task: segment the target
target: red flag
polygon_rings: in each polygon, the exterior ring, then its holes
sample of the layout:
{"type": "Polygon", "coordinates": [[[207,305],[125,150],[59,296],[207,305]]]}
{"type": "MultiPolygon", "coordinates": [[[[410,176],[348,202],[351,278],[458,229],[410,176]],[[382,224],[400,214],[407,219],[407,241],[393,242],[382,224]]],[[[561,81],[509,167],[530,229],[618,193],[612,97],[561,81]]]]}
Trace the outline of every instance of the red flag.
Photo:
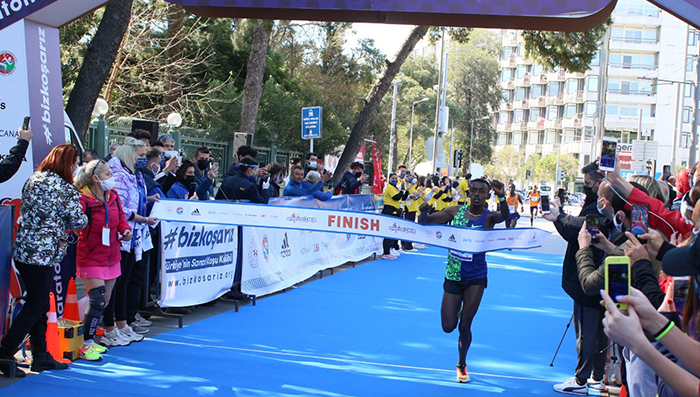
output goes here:
{"type": "Polygon", "coordinates": [[[372,159],[374,168],[374,172],[373,183],[371,191],[376,194],[382,194],[385,183],[385,179],[382,174],[382,164],[381,160],[380,151],[377,144],[372,143],[372,159]]]}

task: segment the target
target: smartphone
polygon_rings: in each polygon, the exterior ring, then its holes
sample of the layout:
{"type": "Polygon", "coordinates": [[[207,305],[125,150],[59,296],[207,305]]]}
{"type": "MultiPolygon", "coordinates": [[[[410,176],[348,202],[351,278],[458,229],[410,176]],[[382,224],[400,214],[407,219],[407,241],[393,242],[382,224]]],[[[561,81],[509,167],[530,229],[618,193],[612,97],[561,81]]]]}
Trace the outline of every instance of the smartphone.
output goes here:
{"type": "Polygon", "coordinates": [[[548,214],[551,212],[550,209],[550,205],[549,196],[542,195],[540,198],[541,212],[544,214],[548,214]]]}
{"type": "Polygon", "coordinates": [[[627,310],[627,304],[617,302],[616,297],[630,294],[630,279],[631,269],[629,256],[609,256],[605,258],[605,290],[615,302],[618,309],[623,310],[627,310]]]}
{"type": "Polygon", "coordinates": [[[648,232],[648,208],[646,205],[634,204],[631,208],[631,233],[637,236],[648,232]]]}
{"type": "Polygon", "coordinates": [[[189,186],[189,194],[190,196],[195,193],[196,187],[196,182],[191,182],[189,186]]]}
{"type": "Polygon", "coordinates": [[[617,138],[603,137],[602,148],[599,165],[599,169],[605,171],[614,171],[615,167],[616,156],[617,148],[617,138]]]}
{"type": "Polygon", "coordinates": [[[178,167],[181,165],[182,161],[182,155],[177,151],[165,151],[164,154],[167,160],[168,159],[175,157],[178,159],[178,167]]]}
{"type": "Polygon", "coordinates": [[[682,313],[684,308],[685,303],[688,295],[688,291],[690,286],[690,280],[686,277],[673,277],[674,289],[674,301],[677,313],[682,313]]]}
{"type": "Polygon", "coordinates": [[[594,241],[597,242],[595,237],[599,232],[599,218],[597,215],[591,214],[586,216],[586,220],[588,232],[590,233],[593,238],[594,241]]]}
{"type": "Polygon", "coordinates": [[[663,165],[662,178],[663,181],[667,181],[671,175],[671,169],[670,165],[663,165]]]}
{"type": "Polygon", "coordinates": [[[23,130],[29,130],[30,122],[30,116],[25,116],[24,119],[22,127],[23,130]]]}

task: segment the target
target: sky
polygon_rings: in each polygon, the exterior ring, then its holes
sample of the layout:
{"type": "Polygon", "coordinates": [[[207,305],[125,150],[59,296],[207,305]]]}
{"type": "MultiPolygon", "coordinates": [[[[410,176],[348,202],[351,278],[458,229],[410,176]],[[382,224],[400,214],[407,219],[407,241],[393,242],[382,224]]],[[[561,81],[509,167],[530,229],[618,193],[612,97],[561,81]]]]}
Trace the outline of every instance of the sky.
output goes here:
{"type": "Polygon", "coordinates": [[[348,48],[355,48],[358,38],[371,38],[375,40],[375,47],[379,48],[390,60],[393,57],[413,28],[413,25],[398,25],[384,24],[362,23],[353,23],[353,27],[357,34],[353,37],[349,37],[347,44],[348,48]]]}

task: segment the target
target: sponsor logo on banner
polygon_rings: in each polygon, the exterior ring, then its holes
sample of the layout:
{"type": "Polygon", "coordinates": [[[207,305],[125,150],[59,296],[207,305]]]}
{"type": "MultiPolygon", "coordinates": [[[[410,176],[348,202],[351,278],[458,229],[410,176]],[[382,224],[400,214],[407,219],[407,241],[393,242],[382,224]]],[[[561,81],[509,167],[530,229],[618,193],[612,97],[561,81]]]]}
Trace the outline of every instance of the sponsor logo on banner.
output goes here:
{"type": "Polygon", "coordinates": [[[249,246],[249,266],[252,268],[256,268],[259,266],[259,262],[257,244],[257,240],[254,235],[249,246]]]}
{"type": "Polygon", "coordinates": [[[307,247],[304,247],[300,249],[300,254],[303,255],[307,254],[307,253],[311,252],[311,249],[307,247]]]}
{"type": "Polygon", "coordinates": [[[434,234],[436,234],[437,239],[441,239],[442,237],[442,233],[439,231],[438,231],[434,234]]]}
{"type": "Polygon", "coordinates": [[[262,246],[262,250],[264,259],[267,261],[269,261],[269,253],[270,255],[269,248],[269,241],[267,235],[263,235],[262,246]]]}
{"type": "Polygon", "coordinates": [[[12,74],[16,68],[16,57],[12,53],[8,51],[0,50],[0,76],[6,76],[12,74]]]}
{"type": "Polygon", "coordinates": [[[293,223],[301,222],[302,223],[315,223],[317,222],[317,218],[313,217],[303,217],[295,214],[294,212],[291,216],[287,217],[287,220],[293,223]]]}
{"type": "Polygon", "coordinates": [[[192,211],[191,215],[194,216],[201,216],[201,214],[198,208],[196,208],[192,211]]]}
{"type": "Polygon", "coordinates": [[[313,248],[313,252],[317,252],[320,251],[320,243],[314,243],[313,248]]]}
{"type": "Polygon", "coordinates": [[[398,232],[404,233],[413,234],[417,233],[415,228],[411,228],[399,226],[395,223],[389,227],[389,230],[395,233],[400,233],[398,232]]]}
{"type": "Polygon", "coordinates": [[[454,235],[450,235],[450,238],[449,236],[448,241],[452,242],[456,242],[456,239],[454,235]]]}
{"type": "Polygon", "coordinates": [[[346,229],[367,230],[375,231],[379,232],[379,219],[371,219],[364,217],[349,215],[328,215],[327,227],[334,227],[346,229]]]}
{"type": "Polygon", "coordinates": [[[182,207],[178,207],[176,210],[176,213],[179,215],[183,214],[184,210],[182,207]]]}
{"type": "Polygon", "coordinates": [[[292,252],[290,246],[287,232],[285,232],[281,249],[281,257],[287,257],[291,256],[292,252]]]}

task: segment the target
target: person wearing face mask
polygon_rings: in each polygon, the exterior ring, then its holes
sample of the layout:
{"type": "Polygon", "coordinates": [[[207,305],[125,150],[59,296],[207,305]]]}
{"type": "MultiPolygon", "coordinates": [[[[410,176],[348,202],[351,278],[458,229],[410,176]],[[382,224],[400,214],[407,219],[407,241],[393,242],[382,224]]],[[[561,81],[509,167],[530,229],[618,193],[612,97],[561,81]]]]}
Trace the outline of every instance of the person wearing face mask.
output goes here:
{"type": "Polygon", "coordinates": [[[270,182],[269,193],[268,191],[270,197],[280,197],[281,189],[280,185],[283,181],[283,173],[284,169],[280,164],[272,162],[266,166],[267,170],[266,175],[269,175],[269,184],[270,182]]]}
{"type": "MultiPolygon", "coordinates": [[[[402,211],[400,207],[400,202],[408,196],[408,191],[403,189],[403,185],[399,183],[397,174],[392,172],[389,177],[389,181],[385,188],[383,193],[384,203],[382,214],[393,216],[401,218],[402,216],[402,211]]],[[[400,249],[398,240],[385,238],[383,241],[383,252],[382,259],[391,260],[395,260],[400,255],[399,250],[400,249]]]]}
{"type": "Polygon", "coordinates": [[[195,173],[195,167],[193,163],[188,160],[183,160],[183,162],[176,172],[176,181],[167,193],[167,197],[173,199],[181,199],[179,200],[193,199],[196,195],[195,188],[196,190],[195,173]],[[189,192],[193,190],[193,194],[189,192]]]}
{"type": "Polygon", "coordinates": [[[18,231],[12,253],[12,258],[26,288],[23,307],[0,343],[0,360],[0,370],[6,376],[10,376],[11,367],[15,367],[15,377],[25,377],[25,373],[17,367],[13,357],[28,333],[30,337],[32,357],[31,371],[38,372],[46,370],[69,368],[67,364],[56,361],[47,350],[46,338],[47,324],[47,313],[49,309],[49,295],[55,274],[54,266],[60,262],[66,251],[66,238],[68,230],[81,231],[88,223],[87,217],[81,209],[78,190],[72,185],[74,172],[78,163],[78,151],[73,145],[58,145],[52,149],[23,187],[18,231]]]}
{"type": "MultiPolygon", "coordinates": [[[[589,384],[591,389],[600,390],[604,389],[603,379],[605,372],[606,352],[600,353],[606,346],[607,339],[602,331],[601,321],[604,313],[599,304],[600,296],[587,295],[583,289],[579,277],[576,254],[579,250],[578,236],[587,215],[597,215],[600,220],[599,230],[605,235],[608,230],[608,223],[600,215],[596,207],[598,188],[602,180],[602,175],[598,173],[598,167],[596,163],[591,163],[581,169],[584,179],[586,198],[579,216],[570,216],[560,212],[544,214],[543,218],[553,222],[557,231],[567,243],[567,247],[562,268],[562,288],[573,299],[573,319],[576,336],[577,361],[574,376],[567,381],[553,386],[554,390],[561,393],[574,394],[588,394],[589,384]]],[[[594,262],[602,263],[604,253],[600,249],[593,247],[594,262]]]]}
{"type": "Polygon", "coordinates": [[[79,169],[74,184],[80,193],[80,203],[83,211],[88,217],[89,223],[79,234],[76,259],[76,276],[82,280],[89,298],[89,303],[85,315],[84,345],[80,352],[80,357],[89,361],[98,361],[102,359],[102,354],[108,350],[93,341],[98,326],[102,319],[104,310],[110,299],[116,280],[121,274],[120,240],[129,241],[132,236],[132,232],[121,209],[118,193],[114,190],[116,182],[108,165],[100,160],[94,160],[79,169]]]}
{"type": "Polygon", "coordinates": [[[270,184],[267,180],[263,182],[261,187],[255,184],[257,173],[259,166],[255,160],[246,157],[240,160],[237,174],[226,178],[220,187],[216,195],[216,200],[225,200],[229,201],[236,200],[247,200],[253,203],[267,204],[269,200],[269,192],[270,184]]]}
{"type": "Polygon", "coordinates": [[[318,169],[318,155],[315,153],[311,152],[306,155],[305,159],[304,176],[305,177],[308,172],[312,170],[317,171],[318,169]]]}
{"type": "Polygon", "coordinates": [[[193,162],[195,166],[195,181],[197,185],[196,192],[199,200],[208,200],[214,195],[213,190],[216,178],[218,174],[218,170],[216,166],[212,166],[211,161],[211,152],[209,148],[205,146],[201,146],[195,152],[194,160],[193,162]]]}
{"type": "MultiPolygon", "coordinates": [[[[142,171],[145,183],[147,195],[149,197],[153,197],[158,199],[163,198],[166,196],[159,182],[154,177],[159,174],[161,170],[161,155],[158,149],[152,148],[147,152],[146,159],[146,164],[142,171]]],[[[150,214],[155,199],[148,202],[148,214],[150,214]]]]}
{"type": "Polygon", "coordinates": [[[142,261],[146,252],[153,248],[150,227],[157,223],[157,218],[147,216],[147,203],[159,199],[155,197],[148,197],[143,172],[148,162],[146,155],[146,146],[142,141],[127,136],[123,145],[118,148],[108,163],[116,182],[115,189],[119,195],[121,206],[134,235],[130,241],[121,241],[121,273],[115,285],[112,297],[104,312],[104,320],[105,332],[101,342],[107,346],[124,346],[136,341],[143,341],[143,336],[135,332],[129,325],[134,319],[140,298],[140,291],[143,286],[143,281],[140,276],[148,266],[142,261]],[[137,275],[132,279],[132,271],[137,275]]]}
{"type": "Polygon", "coordinates": [[[340,187],[341,185],[341,190],[340,194],[360,194],[363,182],[367,179],[367,175],[363,174],[364,167],[363,163],[359,162],[353,162],[350,167],[350,170],[345,172],[342,177],[340,187]]]}

